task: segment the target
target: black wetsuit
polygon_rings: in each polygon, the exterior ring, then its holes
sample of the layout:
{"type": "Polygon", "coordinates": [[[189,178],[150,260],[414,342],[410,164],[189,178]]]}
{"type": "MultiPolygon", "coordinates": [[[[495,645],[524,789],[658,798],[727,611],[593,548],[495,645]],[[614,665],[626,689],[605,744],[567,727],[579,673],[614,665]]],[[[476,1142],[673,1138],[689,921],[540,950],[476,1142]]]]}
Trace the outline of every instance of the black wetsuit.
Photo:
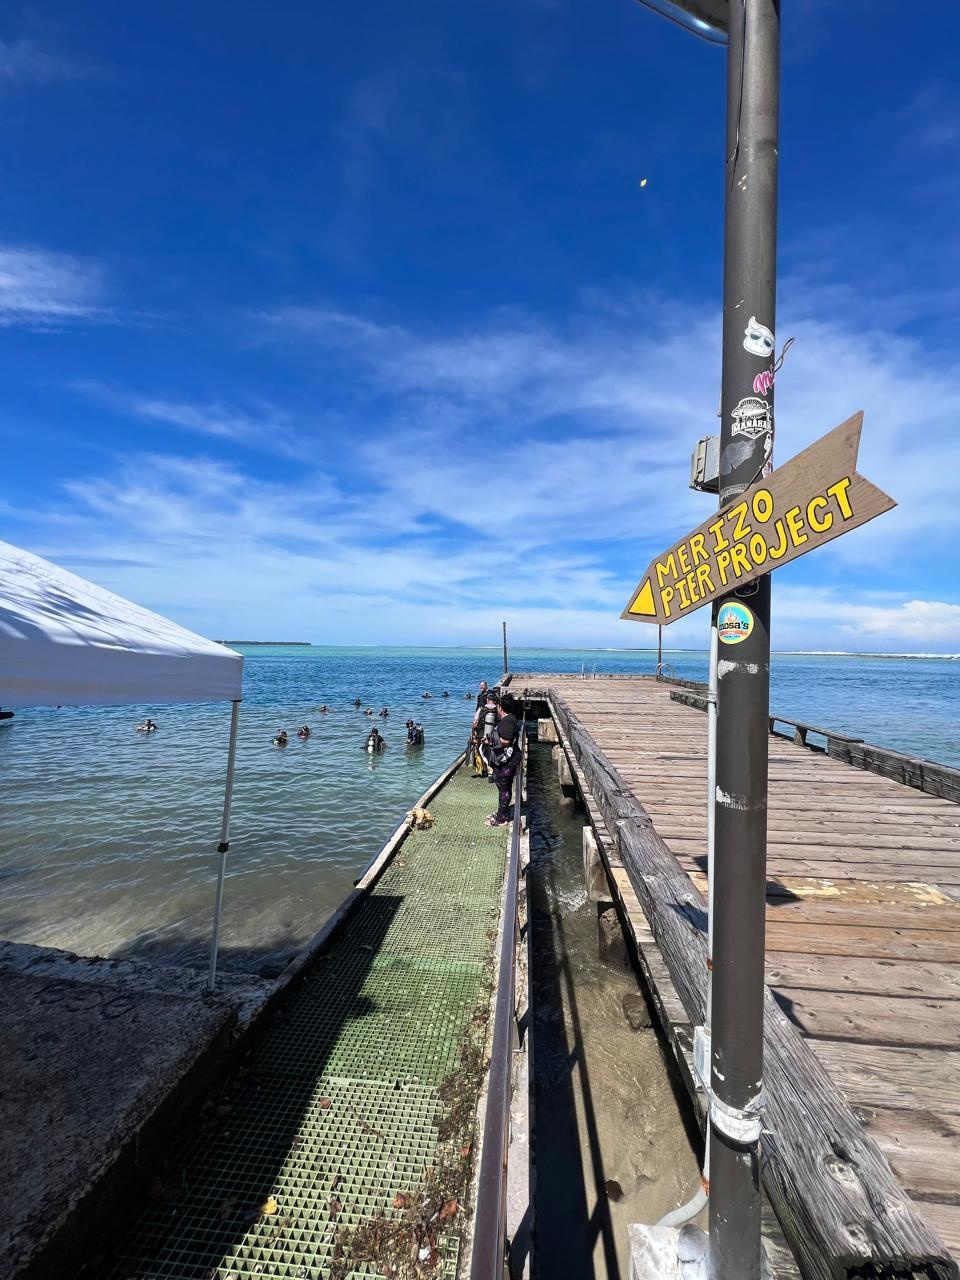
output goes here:
{"type": "Polygon", "coordinates": [[[493,779],[498,791],[499,803],[496,817],[498,822],[504,822],[508,819],[512,796],[514,778],[521,759],[521,751],[517,741],[502,743],[496,734],[486,744],[485,755],[491,767],[493,779]]]}

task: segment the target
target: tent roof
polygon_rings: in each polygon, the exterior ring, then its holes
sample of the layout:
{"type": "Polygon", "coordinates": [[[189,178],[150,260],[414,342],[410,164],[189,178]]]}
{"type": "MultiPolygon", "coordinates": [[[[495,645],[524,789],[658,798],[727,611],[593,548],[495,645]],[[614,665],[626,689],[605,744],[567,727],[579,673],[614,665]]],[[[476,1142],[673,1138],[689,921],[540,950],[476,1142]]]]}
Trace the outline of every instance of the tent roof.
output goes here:
{"type": "Polygon", "coordinates": [[[233,700],[242,698],[242,657],[47,561],[0,541],[0,708],[52,705],[131,704],[233,700]]]}

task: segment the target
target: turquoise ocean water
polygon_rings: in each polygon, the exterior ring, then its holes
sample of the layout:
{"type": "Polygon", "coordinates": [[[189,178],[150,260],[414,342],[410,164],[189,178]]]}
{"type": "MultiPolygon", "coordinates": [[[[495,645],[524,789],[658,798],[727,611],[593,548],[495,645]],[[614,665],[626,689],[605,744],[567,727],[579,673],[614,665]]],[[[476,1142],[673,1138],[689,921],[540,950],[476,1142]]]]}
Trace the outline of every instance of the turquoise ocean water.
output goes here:
{"type": "MultiPolygon", "coordinates": [[[[229,969],[256,969],[288,956],[315,932],[415,799],[464,745],[474,704],[462,695],[498,675],[502,659],[497,649],[309,648],[248,648],[223,932],[224,962],[229,969]],[[351,705],[355,696],[376,710],[387,704],[387,753],[372,758],[360,750],[371,721],[351,705]],[[426,747],[410,754],[402,746],[408,715],[425,724],[426,747]],[[272,747],[271,736],[282,726],[292,735],[285,751],[272,747]],[[312,724],[313,737],[304,743],[292,736],[302,721],[312,724]],[[315,710],[323,702],[332,708],[324,717],[315,710]]],[[[90,708],[24,711],[0,726],[0,938],[61,947],[87,954],[134,955],[169,963],[204,964],[212,910],[230,707],[228,706],[90,708]],[[146,713],[161,726],[150,738],[133,732],[146,713]]],[[[778,655],[773,658],[771,704],[774,711],[947,763],[960,765],[960,660],[778,655]]],[[[510,654],[514,670],[653,673],[656,655],[648,651],[517,650],[510,654]]],[[[664,655],[676,675],[704,680],[708,661],[704,653],[670,652],[664,655]]]]}

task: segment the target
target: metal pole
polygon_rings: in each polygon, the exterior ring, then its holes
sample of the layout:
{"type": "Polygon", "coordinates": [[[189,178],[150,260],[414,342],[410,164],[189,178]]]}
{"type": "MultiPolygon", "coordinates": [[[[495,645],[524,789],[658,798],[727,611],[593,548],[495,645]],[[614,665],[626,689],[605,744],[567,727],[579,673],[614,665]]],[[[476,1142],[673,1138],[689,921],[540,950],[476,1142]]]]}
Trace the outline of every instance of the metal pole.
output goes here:
{"type": "Polygon", "coordinates": [[[239,710],[240,702],[235,699],[232,704],[224,803],[219,846],[220,862],[212,929],[209,972],[207,988],[208,994],[215,990],[215,981],[227,853],[229,849],[229,834],[235,766],[239,710]]]}
{"type": "Polygon", "coordinates": [[[503,674],[505,675],[509,672],[508,660],[507,637],[507,625],[505,619],[502,624],[503,634],[503,674]]]}
{"type": "MultiPolygon", "coordinates": [[[[710,1245],[711,1280],[759,1280],[761,1273],[759,1139],[762,1093],[769,678],[770,578],[766,577],[739,595],[726,596],[718,605],[719,633],[713,957],[710,1245]],[[725,630],[724,615],[737,624],[725,630]]],[[[772,444],[773,394],[768,379],[774,362],[780,25],[778,0],[732,0],[729,13],[720,501],[725,507],[759,476],[772,444]]]]}
{"type": "Polygon", "coordinates": [[[658,625],[658,640],[657,663],[657,676],[659,677],[661,673],[662,664],[662,646],[663,630],[662,625],[658,625]]]}

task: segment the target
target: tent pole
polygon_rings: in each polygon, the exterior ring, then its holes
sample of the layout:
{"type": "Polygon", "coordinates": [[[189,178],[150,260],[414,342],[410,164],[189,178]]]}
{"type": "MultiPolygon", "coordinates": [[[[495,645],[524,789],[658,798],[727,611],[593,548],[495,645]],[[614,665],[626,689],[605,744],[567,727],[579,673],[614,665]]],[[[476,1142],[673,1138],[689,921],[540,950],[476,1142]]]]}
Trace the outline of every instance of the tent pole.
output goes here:
{"type": "Polygon", "coordinates": [[[227,854],[229,847],[229,833],[234,777],[240,700],[233,700],[232,707],[223,814],[218,852],[220,856],[220,863],[212,928],[210,955],[210,965],[207,992],[212,993],[215,988],[215,982],[219,935],[227,854]]]}

